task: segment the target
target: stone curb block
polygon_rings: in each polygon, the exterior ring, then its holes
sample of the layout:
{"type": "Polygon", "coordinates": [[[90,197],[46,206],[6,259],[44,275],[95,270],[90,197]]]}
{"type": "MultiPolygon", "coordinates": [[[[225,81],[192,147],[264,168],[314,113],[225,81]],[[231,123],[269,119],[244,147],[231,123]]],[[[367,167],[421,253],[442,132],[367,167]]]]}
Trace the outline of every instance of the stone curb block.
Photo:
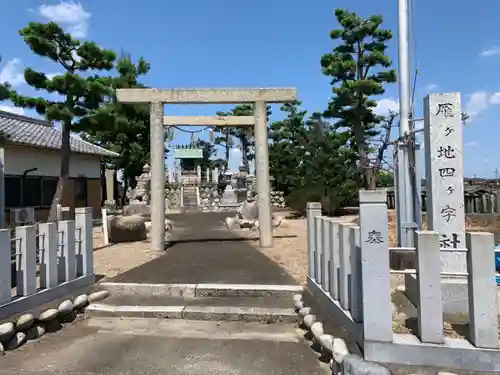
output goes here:
{"type": "Polygon", "coordinates": [[[390,371],[385,367],[373,362],[369,362],[358,356],[350,354],[347,348],[347,345],[343,339],[334,337],[324,332],[323,323],[316,320],[316,316],[312,314],[312,308],[304,306],[303,297],[301,294],[295,294],[293,299],[295,310],[302,320],[302,325],[309,331],[312,342],[312,347],[320,352],[322,360],[329,360],[331,370],[333,374],[364,375],[391,375],[390,371]]]}
{"type": "Polygon", "coordinates": [[[73,301],[69,300],[65,300],[59,304],[58,308],[50,308],[41,312],[37,318],[31,313],[22,314],[14,321],[0,324],[0,356],[5,355],[5,351],[14,350],[18,348],[27,342],[38,339],[47,333],[57,331],[63,327],[62,323],[70,323],[77,317],[78,313],[83,313],[88,305],[90,301],[98,301],[104,299],[109,295],[109,291],[99,291],[89,294],[91,295],[84,294],[77,296],[73,301]]]}
{"type": "Polygon", "coordinates": [[[297,317],[292,309],[245,307],[217,306],[195,306],[191,305],[185,306],[143,306],[121,305],[91,304],[86,310],[88,314],[96,316],[107,317],[129,317],[160,318],[215,321],[223,320],[228,321],[260,322],[273,323],[297,323],[297,317]]]}
{"type": "Polygon", "coordinates": [[[156,284],[134,283],[122,283],[104,282],[99,285],[115,295],[127,295],[154,296],[189,297],[234,297],[239,296],[243,297],[248,296],[266,296],[270,295],[277,296],[287,296],[294,293],[301,292],[304,288],[294,285],[274,285],[220,284],[156,284]]]}

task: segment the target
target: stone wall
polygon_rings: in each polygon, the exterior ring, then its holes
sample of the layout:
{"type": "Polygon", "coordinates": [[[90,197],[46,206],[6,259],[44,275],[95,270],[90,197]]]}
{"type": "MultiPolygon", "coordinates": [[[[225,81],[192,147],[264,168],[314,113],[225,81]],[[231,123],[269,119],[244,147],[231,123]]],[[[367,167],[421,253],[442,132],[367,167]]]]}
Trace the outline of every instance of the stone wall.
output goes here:
{"type": "Polygon", "coordinates": [[[272,207],[279,208],[284,208],[285,206],[284,193],[280,191],[271,191],[270,198],[272,207]]]}
{"type": "MultiPolygon", "coordinates": [[[[280,191],[271,190],[270,197],[272,207],[277,208],[283,208],[287,206],[285,204],[284,193],[280,191]]],[[[254,178],[249,178],[248,181],[248,194],[249,196],[253,194],[254,194],[256,199],[257,199],[257,194],[256,179],[254,178]]]]}
{"type": "Polygon", "coordinates": [[[169,185],[165,187],[165,197],[168,201],[169,205],[168,204],[168,208],[172,209],[173,208],[180,208],[180,198],[181,190],[179,185],[169,185]]]}
{"type": "Polygon", "coordinates": [[[203,211],[219,211],[219,206],[220,200],[217,189],[217,185],[213,184],[205,184],[200,186],[199,190],[200,194],[200,206],[203,211]]]}

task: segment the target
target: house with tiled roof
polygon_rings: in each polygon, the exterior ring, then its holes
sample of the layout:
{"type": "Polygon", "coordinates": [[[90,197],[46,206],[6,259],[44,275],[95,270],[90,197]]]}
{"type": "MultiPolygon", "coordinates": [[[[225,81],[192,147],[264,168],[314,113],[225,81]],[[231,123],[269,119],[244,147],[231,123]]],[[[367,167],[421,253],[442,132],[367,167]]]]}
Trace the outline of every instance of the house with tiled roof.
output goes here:
{"type": "MultiPolygon", "coordinates": [[[[6,112],[0,110],[0,132],[4,134],[7,140],[3,147],[3,161],[5,181],[5,210],[24,207],[35,207],[35,220],[43,220],[47,217],[58,180],[60,164],[61,131],[48,122],[43,120],[6,112]]],[[[103,157],[118,157],[118,154],[83,140],[72,135],[70,143],[72,153],[70,160],[70,182],[66,188],[62,204],[73,209],[77,207],[92,207],[95,214],[100,214],[103,192],[103,178],[101,174],[101,161],[103,157]]],[[[9,221],[9,213],[4,216],[9,221]]]]}

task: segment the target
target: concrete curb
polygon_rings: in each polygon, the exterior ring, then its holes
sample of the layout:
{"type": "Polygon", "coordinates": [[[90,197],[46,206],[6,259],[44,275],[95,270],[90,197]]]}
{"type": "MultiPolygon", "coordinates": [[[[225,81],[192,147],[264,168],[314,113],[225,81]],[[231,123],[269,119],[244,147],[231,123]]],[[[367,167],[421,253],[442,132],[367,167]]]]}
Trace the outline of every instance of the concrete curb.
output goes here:
{"type": "Polygon", "coordinates": [[[104,289],[115,295],[131,295],[129,294],[144,296],[197,297],[220,297],[243,296],[251,297],[268,296],[290,296],[303,291],[303,287],[294,285],[265,285],[243,284],[154,284],[132,283],[123,283],[103,282],[98,285],[104,289]]]}
{"type": "Polygon", "coordinates": [[[297,322],[297,315],[293,309],[272,308],[250,307],[214,306],[142,306],[120,305],[92,304],[86,308],[87,314],[91,316],[112,317],[130,317],[153,318],[184,319],[188,320],[229,321],[263,322],[270,323],[293,323],[297,322]]]}
{"type": "Polygon", "coordinates": [[[311,307],[305,307],[302,294],[297,294],[293,296],[294,307],[301,320],[300,324],[308,330],[312,343],[311,347],[320,352],[320,359],[324,361],[329,361],[330,367],[332,374],[339,374],[362,375],[368,374],[379,375],[391,375],[391,372],[385,367],[376,363],[366,361],[358,355],[350,354],[345,341],[340,338],[336,338],[331,335],[325,333],[323,329],[323,323],[316,321],[316,316],[312,314],[311,307]]]}

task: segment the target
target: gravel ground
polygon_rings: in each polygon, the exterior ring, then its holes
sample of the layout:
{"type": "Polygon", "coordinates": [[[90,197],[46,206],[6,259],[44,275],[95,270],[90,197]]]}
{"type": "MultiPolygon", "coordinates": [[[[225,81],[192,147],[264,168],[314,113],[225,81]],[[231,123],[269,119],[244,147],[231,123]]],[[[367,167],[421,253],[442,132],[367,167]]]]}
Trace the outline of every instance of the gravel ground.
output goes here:
{"type": "MultiPolygon", "coordinates": [[[[285,218],[280,225],[274,232],[274,246],[271,248],[260,249],[259,245],[257,233],[246,230],[239,231],[244,237],[248,237],[250,242],[260,251],[283,268],[301,285],[305,285],[307,276],[307,226],[305,218],[287,219],[287,215],[284,211],[276,214],[285,218]]],[[[356,215],[345,216],[345,221],[351,221],[357,219],[356,215]]]]}
{"type": "Polygon", "coordinates": [[[116,276],[131,269],[141,265],[154,259],[161,255],[161,253],[150,250],[150,243],[146,242],[123,243],[119,244],[104,245],[102,230],[99,226],[94,229],[94,269],[97,277],[103,281],[116,276]]]}

